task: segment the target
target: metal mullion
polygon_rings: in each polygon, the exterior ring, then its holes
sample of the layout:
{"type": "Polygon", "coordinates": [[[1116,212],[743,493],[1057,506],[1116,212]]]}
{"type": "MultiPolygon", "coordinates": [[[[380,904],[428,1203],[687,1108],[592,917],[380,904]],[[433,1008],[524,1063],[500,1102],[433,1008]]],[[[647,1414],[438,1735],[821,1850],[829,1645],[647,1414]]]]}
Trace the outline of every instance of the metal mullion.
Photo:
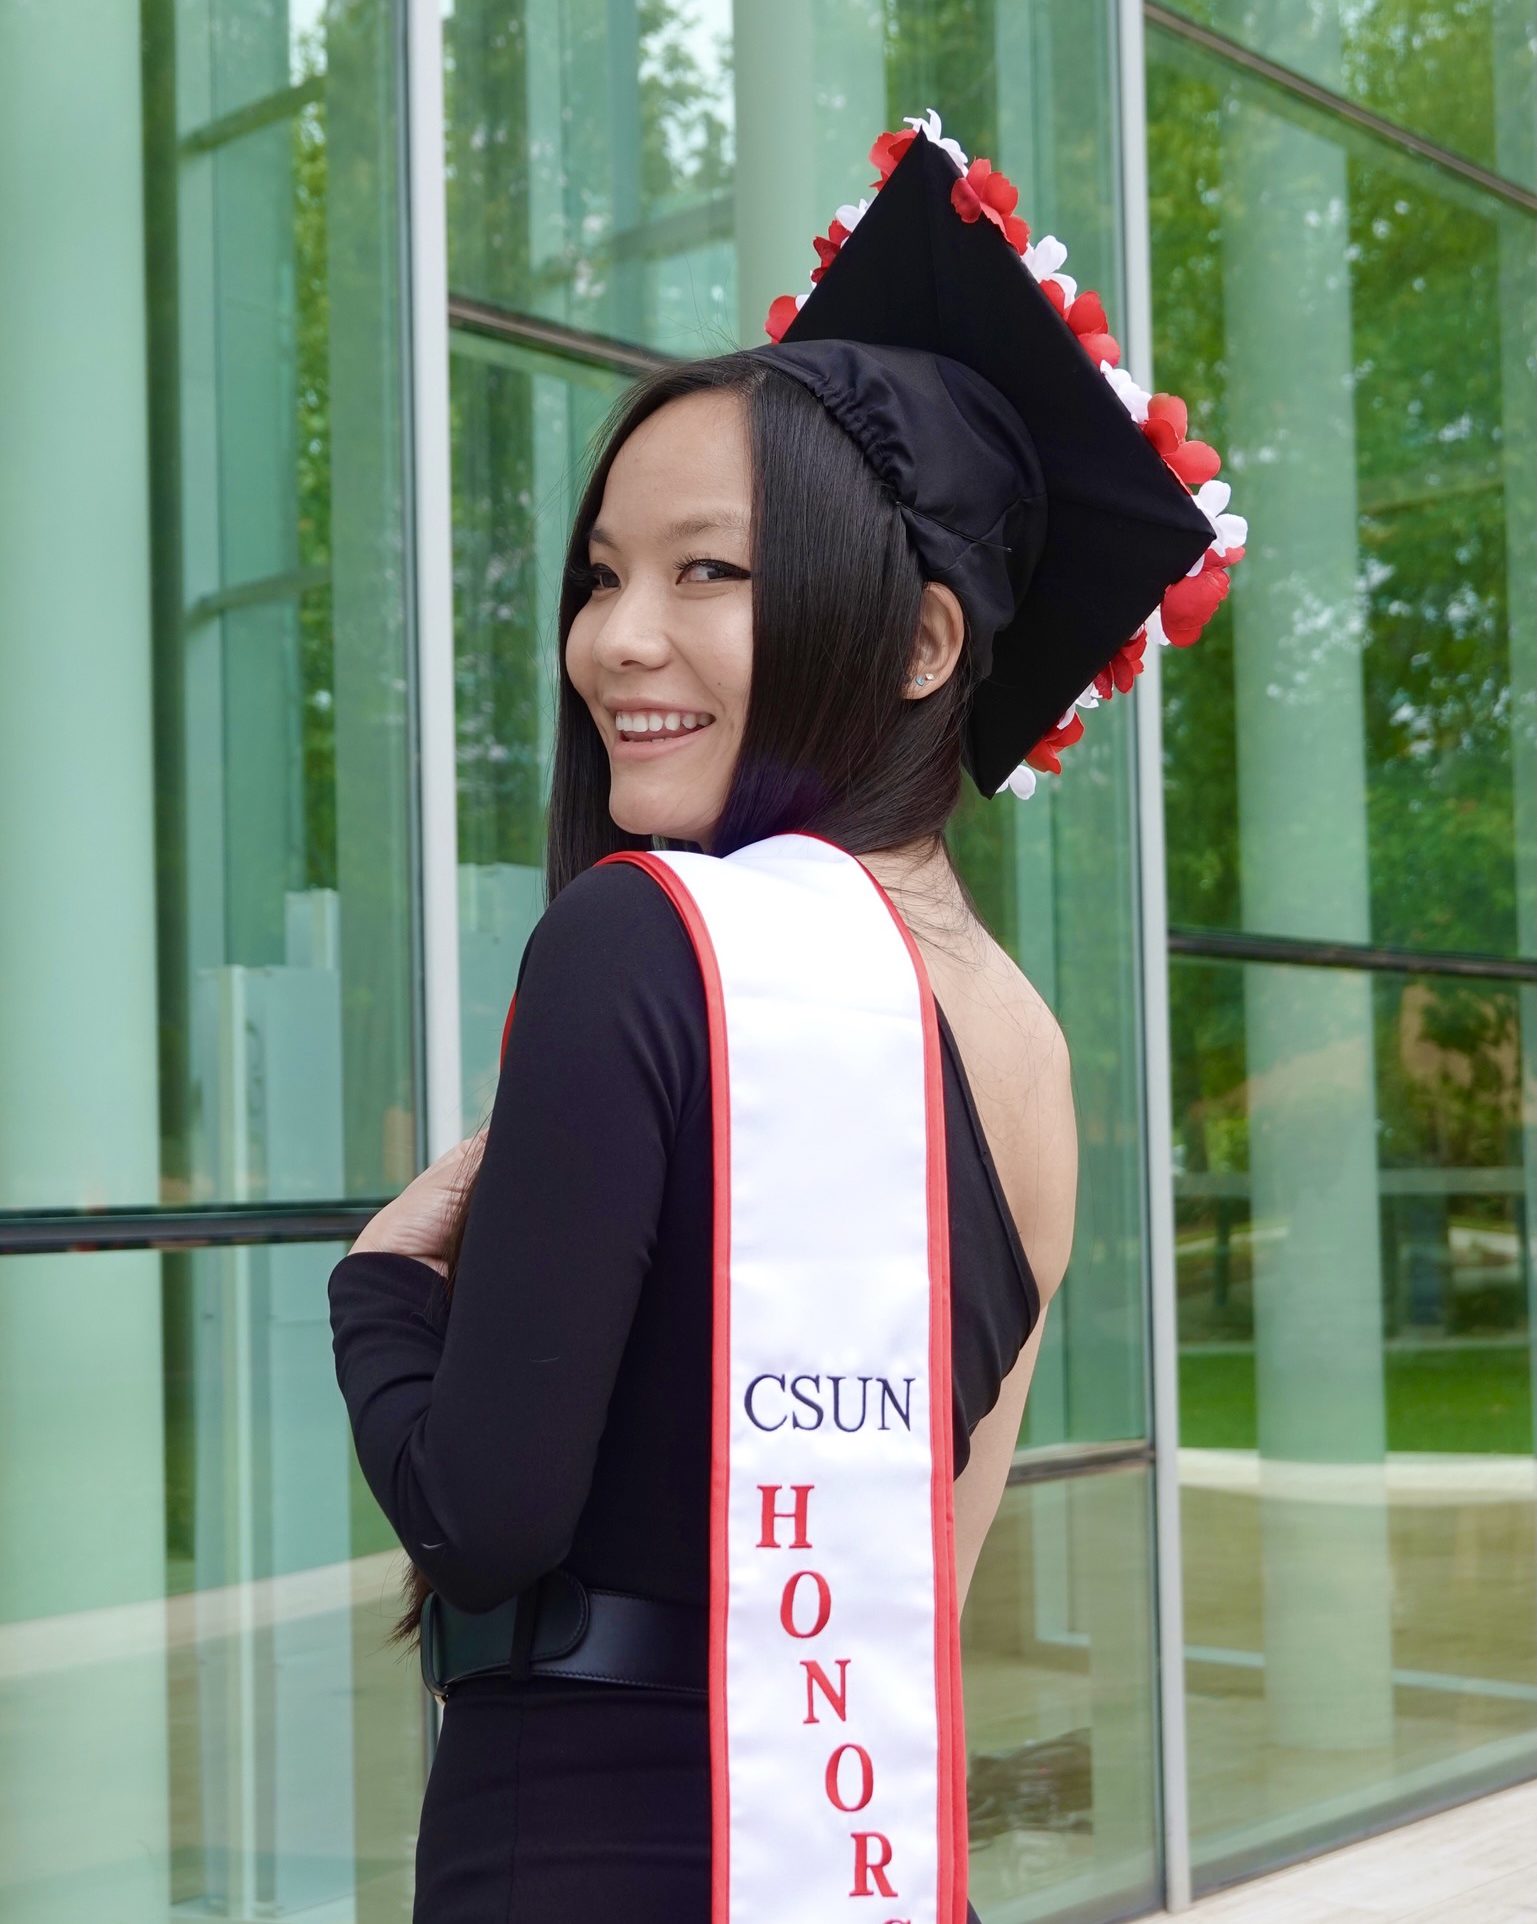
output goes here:
{"type": "Polygon", "coordinates": [[[463,1131],[458,883],[455,651],[453,589],[446,194],[444,148],[442,19],[439,0],[404,0],[406,271],[411,593],[417,762],[417,864],[423,1006],[423,1073],[427,1154],[432,1159],[461,1139],[463,1131]]]}
{"type": "MultiPolygon", "coordinates": [[[[1140,946],[1143,1088],[1148,1257],[1147,1372],[1152,1442],[1155,1649],[1158,1699],[1158,1804],[1165,1908],[1184,1910],[1192,1903],[1181,1515],[1178,1461],[1178,1344],[1173,1186],[1172,1082],[1163,774],[1161,651],[1151,647],[1144,658],[1142,692],[1134,707],[1137,795],[1137,927],[1140,946]]],[[[1117,85],[1121,144],[1122,230],[1126,267],[1128,364],[1150,389],[1154,384],[1146,107],[1146,61],[1143,0],[1118,0],[1117,85]]]]}
{"type": "Polygon", "coordinates": [[[262,97],[183,134],[177,143],[180,153],[186,156],[207,153],[270,126],[292,118],[305,107],[324,99],[325,75],[315,75],[300,83],[262,97]]]}
{"type": "MultiPolygon", "coordinates": [[[[420,1058],[428,1155],[435,1158],[463,1136],[458,848],[457,736],[452,534],[452,451],[450,443],[449,310],[442,16],[440,0],[400,0],[403,62],[402,105],[407,396],[405,417],[409,460],[411,518],[407,548],[412,619],[411,673],[416,795],[413,838],[419,912],[413,919],[413,944],[419,956],[423,994],[420,1058]]],[[[441,1729],[442,1705],[424,1686],[420,1699],[424,1771],[432,1771],[441,1729]]]]}
{"type": "Polygon", "coordinates": [[[331,575],[328,567],[309,566],[247,581],[200,596],[182,615],[182,626],[189,631],[224,614],[250,607],[297,601],[305,594],[330,586],[331,575]]]}
{"type": "Polygon", "coordinates": [[[1134,1468],[1149,1468],[1155,1461],[1154,1447],[1148,1438],[1123,1441],[1028,1448],[1017,1451],[1007,1474],[1006,1488],[1041,1484],[1134,1468]]]}
{"type": "Polygon", "coordinates": [[[676,358],[641,346],[612,339],[545,318],[510,310],[452,293],[447,302],[447,320],[456,329],[624,374],[646,374],[669,364],[676,358]]]}
{"type": "Polygon", "coordinates": [[[1148,23],[1201,48],[1228,65],[1239,68],[1288,95],[1410,153],[1527,212],[1537,214],[1537,193],[1363,106],[1211,28],[1202,26],[1157,0],[1144,0],[1142,10],[1148,23]]]}
{"type": "Polygon", "coordinates": [[[80,1253],[114,1250],[172,1249],[306,1242],[352,1241],[387,1199],[371,1202],[345,1202],[174,1210],[119,1208],[99,1210],[65,1210],[0,1216],[0,1259],[8,1255],[80,1253]]]}
{"type": "Polygon", "coordinates": [[[1343,968],[1363,972],[1537,982],[1537,959],[1457,952],[1404,950],[1384,946],[1228,931],[1210,931],[1176,928],[1168,932],[1169,953],[1206,961],[1251,962],[1279,966],[1343,968]]]}

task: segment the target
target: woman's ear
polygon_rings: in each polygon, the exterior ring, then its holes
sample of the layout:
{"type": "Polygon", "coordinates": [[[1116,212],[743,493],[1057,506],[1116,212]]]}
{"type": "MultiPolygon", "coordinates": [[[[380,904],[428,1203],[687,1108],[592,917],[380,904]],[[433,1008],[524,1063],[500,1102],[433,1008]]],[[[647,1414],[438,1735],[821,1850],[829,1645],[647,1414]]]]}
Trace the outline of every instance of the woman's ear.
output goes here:
{"type": "Polygon", "coordinates": [[[954,668],[965,638],[965,617],[955,593],[946,584],[930,581],[923,588],[919,630],[909,667],[905,694],[918,697],[931,693],[946,681],[954,668]],[[914,678],[924,677],[920,686],[914,678]]]}

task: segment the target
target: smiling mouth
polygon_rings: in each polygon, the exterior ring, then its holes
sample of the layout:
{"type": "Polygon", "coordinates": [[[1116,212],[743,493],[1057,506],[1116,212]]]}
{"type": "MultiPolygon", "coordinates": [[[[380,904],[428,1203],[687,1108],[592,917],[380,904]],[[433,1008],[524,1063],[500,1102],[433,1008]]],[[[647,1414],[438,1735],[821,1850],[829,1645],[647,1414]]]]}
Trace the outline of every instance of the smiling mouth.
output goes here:
{"type": "Polygon", "coordinates": [[[616,724],[616,739],[623,743],[641,745],[689,738],[713,724],[714,717],[700,712],[682,711],[666,717],[655,712],[638,723],[616,724]]]}

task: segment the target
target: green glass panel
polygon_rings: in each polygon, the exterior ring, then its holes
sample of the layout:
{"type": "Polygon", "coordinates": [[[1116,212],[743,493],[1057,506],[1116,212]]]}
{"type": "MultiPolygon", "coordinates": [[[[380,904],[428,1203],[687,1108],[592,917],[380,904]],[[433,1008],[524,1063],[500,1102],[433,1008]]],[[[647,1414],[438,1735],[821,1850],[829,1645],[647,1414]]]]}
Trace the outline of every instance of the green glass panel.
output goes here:
{"type": "Polygon", "coordinates": [[[8,520],[0,603],[7,1015],[0,1015],[0,1082],[31,1092],[0,1124],[0,1208],[170,1207],[380,1195],[410,1178],[417,1148],[410,852],[397,34],[386,0],[293,9],[270,0],[143,0],[99,40],[72,30],[65,10],[8,9],[0,50],[14,179],[58,183],[31,199],[5,253],[6,418],[0,485],[26,512],[8,520]]]}
{"type": "Polygon", "coordinates": [[[1164,654],[1169,917],[1176,929],[1222,928],[1420,949],[1537,957],[1537,392],[1530,344],[1537,335],[1537,226],[1531,216],[1385,143],[1290,100],[1164,31],[1149,35],[1150,169],[1158,384],[1193,401],[1192,432],[1216,444],[1252,535],[1228,602],[1198,647],[1164,654]]]}
{"type": "Polygon", "coordinates": [[[674,354],[699,354],[762,340],[762,319],[774,294],[809,286],[813,235],[825,231],[834,209],[871,192],[868,149],[877,132],[936,105],[950,134],[1012,175],[1037,234],[1054,229],[1074,250],[1075,271],[1118,307],[1118,181],[1107,17],[1066,0],[904,0],[883,8],[862,0],[796,0],[766,8],[708,0],[454,0],[447,22],[450,282],[459,295],[674,354]]]}
{"type": "Polygon", "coordinates": [[[566,542],[594,433],[626,382],[617,374],[461,331],[453,335],[452,371],[461,1003],[465,1129],[476,1129],[487,1119],[495,1089],[502,1033],[523,947],[544,906],[544,815],[553,751],[557,617],[566,542]]]}
{"type": "Polygon", "coordinates": [[[414,1827],[423,1787],[425,1701],[415,1670],[385,1643],[398,1606],[400,1551],[360,1476],[330,1354],[326,1281],[345,1244],[9,1257],[0,1263],[0,1728],[0,1914],[11,1924],[56,1924],[87,1917],[156,1924],[173,1915],[239,1917],[343,1914],[377,1924],[409,1911],[414,1827]]]}
{"type": "Polygon", "coordinates": [[[962,1624],[971,1837],[970,1898],[984,1924],[1129,1916],[1156,1909],[1160,1899],[1155,1784],[1154,1660],[1149,1585],[1150,1534],[1148,1478],[1141,1469],[1123,1469],[1061,1481],[1013,1485],[1007,1490],[968,1591],[962,1624]]]}
{"type": "Polygon", "coordinates": [[[1220,1882],[1495,1782],[1529,1775],[1537,1761],[1537,1572],[1533,1535],[1533,1224],[1537,1219],[1537,984],[1176,959],[1171,970],[1181,1411],[1180,1460],[1193,1842],[1202,1880],[1220,1882]]]}
{"type": "Polygon", "coordinates": [[[1526,188],[1537,189],[1537,9],[1531,0],[1307,0],[1174,0],[1171,9],[1389,121],[1526,188]]]}

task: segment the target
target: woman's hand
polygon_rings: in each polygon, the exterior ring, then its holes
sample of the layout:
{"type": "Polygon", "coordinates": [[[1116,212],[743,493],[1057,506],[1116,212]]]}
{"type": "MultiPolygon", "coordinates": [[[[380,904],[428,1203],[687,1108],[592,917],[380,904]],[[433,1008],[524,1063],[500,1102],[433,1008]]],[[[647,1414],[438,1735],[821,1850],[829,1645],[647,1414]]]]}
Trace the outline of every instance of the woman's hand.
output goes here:
{"type": "Polygon", "coordinates": [[[464,1189],[473,1178],[483,1155],[488,1124],[443,1152],[394,1199],[371,1218],[349,1250],[349,1254],[377,1251],[404,1254],[424,1262],[447,1278],[446,1250],[449,1224],[464,1189]]]}

